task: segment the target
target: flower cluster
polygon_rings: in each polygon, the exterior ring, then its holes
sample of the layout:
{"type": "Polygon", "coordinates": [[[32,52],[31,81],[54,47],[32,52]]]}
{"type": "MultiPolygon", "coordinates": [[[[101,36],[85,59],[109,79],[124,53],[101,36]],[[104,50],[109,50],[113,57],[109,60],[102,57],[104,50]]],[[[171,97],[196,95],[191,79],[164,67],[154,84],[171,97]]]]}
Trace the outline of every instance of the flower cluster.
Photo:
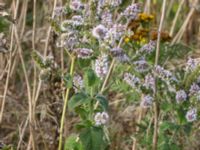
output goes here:
{"type": "Polygon", "coordinates": [[[144,13],[141,13],[139,14],[138,14],[140,22],[141,21],[148,22],[153,20],[155,18],[153,17],[155,16],[144,13]]]}
{"type": "Polygon", "coordinates": [[[104,125],[108,122],[109,118],[109,115],[105,112],[101,112],[103,113],[100,112],[96,113],[96,114],[94,118],[95,122],[95,125],[99,126],[100,125],[104,125]]]}
{"type": "Polygon", "coordinates": [[[74,50],[77,54],[78,57],[83,59],[87,59],[87,58],[91,57],[91,56],[93,52],[93,50],[92,49],[84,48],[78,48],[74,50]]]}
{"type": "Polygon", "coordinates": [[[199,93],[200,91],[200,87],[195,83],[193,83],[190,88],[189,93],[189,95],[195,95],[199,93]]]}
{"type": "Polygon", "coordinates": [[[98,58],[95,62],[95,71],[97,76],[101,79],[103,79],[107,74],[109,67],[108,60],[108,56],[104,54],[98,58]]]}
{"type": "Polygon", "coordinates": [[[175,78],[170,71],[165,69],[162,67],[158,65],[156,66],[155,67],[154,71],[158,76],[159,77],[164,80],[166,79],[175,80],[175,78]]]}
{"type": "Polygon", "coordinates": [[[137,4],[133,4],[127,7],[125,11],[124,10],[123,15],[128,19],[137,19],[138,18],[138,14],[141,12],[141,8],[139,7],[141,7],[140,3],[135,3],[137,4]]]}
{"type": "Polygon", "coordinates": [[[117,59],[118,61],[122,62],[126,62],[130,61],[129,57],[124,53],[122,48],[114,48],[110,50],[111,53],[113,57],[117,59]]]}
{"type": "Polygon", "coordinates": [[[198,65],[199,65],[199,61],[196,59],[189,58],[186,65],[186,71],[191,71],[195,70],[198,65]]]}
{"type": "Polygon", "coordinates": [[[113,23],[112,17],[114,16],[107,10],[107,11],[102,12],[101,19],[101,23],[108,28],[112,27],[113,23]]]}
{"type": "Polygon", "coordinates": [[[187,95],[185,91],[184,90],[180,90],[176,92],[176,99],[177,103],[182,103],[180,102],[186,101],[187,97],[187,95]]]}
{"type": "Polygon", "coordinates": [[[143,52],[144,52],[148,54],[154,51],[155,50],[156,42],[151,40],[148,44],[146,44],[138,51],[143,52]]]}
{"type": "Polygon", "coordinates": [[[136,70],[141,73],[148,71],[150,66],[149,65],[145,59],[143,58],[139,60],[134,62],[134,63],[136,66],[136,70]]]}
{"type": "Polygon", "coordinates": [[[190,109],[186,114],[186,118],[188,122],[192,122],[196,120],[197,118],[197,110],[194,108],[190,109]]]}
{"type": "Polygon", "coordinates": [[[155,79],[151,74],[147,74],[145,77],[145,79],[144,86],[149,89],[153,89],[151,90],[155,91],[155,79]]]}
{"type": "Polygon", "coordinates": [[[153,97],[150,96],[150,95],[146,95],[142,97],[142,100],[140,106],[144,108],[148,108],[152,106],[153,101],[153,97]]]}
{"type": "Polygon", "coordinates": [[[141,83],[140,82],[140,79],[137,77],[136,77],[133,75],[129,73],[125,73],[124,75],[124,79],[123,80],[133,88],[135,88],[137,84],[141,83]]]}
{"type": "Polygon", "coordinates": [[[80,11],[84,9],[84,5],[82,4],[80,0],[72,0],[69,6],[71,10],[76,11],[80,11]]]}
{"type": "Polygon", "coordinates": [[[102,40],[106,37],[108,30],[104,25],[100,24],[101,25],[96,26],[93,30],[92,32],[93,36],[99,40],[102,40]]]}
{"type": "Polygon", "coordinates": [[[78,90],[83,88],[84,87],[83,78],[79,75],[78,74],[74,76],[73,81],[73,87],[76,93],[78,92],[78,90]]]}

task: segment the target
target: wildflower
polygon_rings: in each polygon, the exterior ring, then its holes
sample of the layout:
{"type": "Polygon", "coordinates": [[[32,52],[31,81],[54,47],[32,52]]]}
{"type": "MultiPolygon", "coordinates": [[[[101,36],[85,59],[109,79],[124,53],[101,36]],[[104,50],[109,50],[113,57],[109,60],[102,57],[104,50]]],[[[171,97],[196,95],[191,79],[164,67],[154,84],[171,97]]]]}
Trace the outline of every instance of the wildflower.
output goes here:
{"type": "Polygon", "coordinates": [[[145,52],[149,54],[152,52],[153,52],[154,48],[155,50],[156,42],[151,40],[149,43],[144,45],[139,51],[141,52],[145,52]]]}
{"type": "Polygon", "coordinates": [[[140,59],[142,60],[139,60],[133,63],[136,65],[136,69],[137,71],[142,73],[147,71],[149,69],[149,65],[145,59],[140,59]]]}
{"type": "Polygon", "coordinates": [[[188,112],[187,110],[186,117],[186,118],[188,122],[192,122],[196,120],[197,118],[197,112],[196,108],[194,108],[190,109],[188,112]]]}
{"type": "Polygon", "coordinates": [[[144,96],[143,97],[140,105],[142,106],[140,107],[147,108],[148,108],[152,106],[153,101],[153,97],[149,96],[151,95],[146,95],[144,96]]]}
{"type": "Polygon", "coordinates": [[[124,40],[125,43],[129,43],[130,42],[130,38],[128,37],[127,36],[124,40]]]}
{"type": "Polygon", "coordinates": [[[139,16],[139,20],[141,21],[148,22],[154,19],[154,17],[155,16],[151,15],[145,13],[141,13],[137,16],[139,16]]]}
{"type": "Polygon", "coordinates": [[[140,79],[137,77],[136,77],[133,75],[129,73],[125,73],[124,75],[124,79],[123,80],[133,88],[135,88],[137,84],[141,83],[140,82],[140,79]]]}
{"type": "Polygon", "coordinates": [[[99,126],[100,125],[104,125],[108,122],[109,118],[108,114],[105,112],[101,112],[103,113],[100,112],[96,113],[96,114],[94,118],[95,122],[95,125],[99,126]]]}
{"type": "Polygon", "coordinates": [[[158,65],[156,66],[155,67],[155,73],[157,73],[159,75],[163,74],[164,68],[158,65]]]}
{"type": "Polygon", "coordinates": [[[180,90],[176,92],[176,99],[177,103],[179,103],[185,101],[186,101],[187,95],[184,90],[180,90]]]}
{"type": "Polygon", "coordinates": [[[199,63],[200,62],[196,59],[189,58],[189,59],[186,64],[186,71],[191,71],[195,70],[199,63]]]}
{"type": "Polygon", "coordinates": [[[72,17],[71,21],[73,26],[79,26],[83,25],[84,21],[85,20],[81,17],[83,16],[77,15],[76,15],[72,17]]]}
{"type": "Polygon", "coordinates": [[[119,24],[114,24],[112,28],[109,30],[109,34],[111,35],[114,40],[120,40],[121,36],[125,33],[126,28],[125,25],[119,24]]]}
{"type": "Polygon", "coordinates": [[[110,50],[112,55],[114,56],[112,57],[114,57],[121,62],[126,62],[130,60],[128,56],[124,53],[122,48],[114,48],[110,50]]]}
{"type": "Polygon", "coordinates": [[[154,70],[157,75],[164,80],[165,79],[169,79],[175,81],[176,81],[176,79],[169,70],[166,70],[162,67],[158,65],[156,67],[155,65],[155,70],[154,70]]]}
{"type": "Polygon", "coordinates": [[[109,68],[108,61],[108,56],[104,54],[98,58],[95,62],[95,71],[97,75],[100,79],[103,79],[107,74],[109,68]]]}
{"type": "Polygon", "coordinates": [[[77,54],[79,58],[86,59],[90,57],[92,55],[93,51],[92,49],[84,48],[78,48],[74,50],[77,54]]]}
{"type": "Polygon", "coordinates": [[[139,13],[141,12],[140,5],[139,3],[135,3],[137,4],[133,4],[127,7],[123,13],[124,16],[129,19],[134,19],[132,20],[137,19],[139,13]]]}
{"type": "Polygon", "coordinates": [[[79,11],[83,9],[84,7],[84,5],[79,1],[81,0],[72,0],[69,6],[71,10],[72,9],[74,11],[79,11]]]}
{"type": "Polygon", "coordinates": [[[112,14],[108,11],[104,11],[103,13],[102,11],[101,19],[101,23],[107,27],[110,28],[111,27],[113,23],[112,18],[112,14]]]}
{"type": "Polygon", "coordinates": [[[115,7],[119,6],[122,2],[122,0],[111,0],[111,1],[110,5],[115,7]]]}
{"type": "Polygon", "coordinates": [[[73,87],[76,93],[78,92],[78,89],[82,89],[84,86],[83,80],[81,76],[79,75],[75,75],[73,79],[73,83],[74,87],[73,87]]]}
{"type": "Polygon", "coordinates": [[[200,91],[200,87],[195,83],[193,83],[190,88],[189,93],[190,91],[190,95],[194,95],[198,93],[200,91]]]}
{"type": "Polygon", "coordinates": [[[64,32],[61,36],[60,42],[56,44],[58,45],[57,46],[66,48],[67,50],[72,51],[77,44],[79,43],[78,38],[76,34],[76,32],[72,31],[71,32],[65,33],[64,32]]]}
{"type": "Polygon", "coordinates": [[[93,30],[92,33],[94,37],[100,40],[104,39],[108,31],[108,30],[105,26],[100,24],[101,25],[96,26],[93,30]]]}
{"type": "Polygon", "coordinates": [[[147,88],[149,88],[153,90],[154,92],[155,90],[155,79],[151,74],[147,74],[145,77],[144,87],[145,86],[147,88]]]}
{"type": "Polygon", "coordinates": [[[62,15],[64,12],[64,7],[60,6],[58,7],[56,7],[54,11],[54,17],[58,17],[62,15]]]}

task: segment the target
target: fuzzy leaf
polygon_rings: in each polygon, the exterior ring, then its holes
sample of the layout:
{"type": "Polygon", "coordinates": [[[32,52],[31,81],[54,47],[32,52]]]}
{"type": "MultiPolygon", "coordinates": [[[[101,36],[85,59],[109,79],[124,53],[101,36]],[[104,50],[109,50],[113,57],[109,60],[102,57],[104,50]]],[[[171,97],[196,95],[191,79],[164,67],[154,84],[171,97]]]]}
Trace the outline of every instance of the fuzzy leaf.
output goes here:
{"type": "Polygon", "coordinates": [[[84,129],[80,135],[80,140],[81,140],[85,150],[105,150],[105,148],[107,145],[104,139],[104,133],[102,128],[98,127],[92,127],[90,128],[86,128],[85,131],[84,129]]]}

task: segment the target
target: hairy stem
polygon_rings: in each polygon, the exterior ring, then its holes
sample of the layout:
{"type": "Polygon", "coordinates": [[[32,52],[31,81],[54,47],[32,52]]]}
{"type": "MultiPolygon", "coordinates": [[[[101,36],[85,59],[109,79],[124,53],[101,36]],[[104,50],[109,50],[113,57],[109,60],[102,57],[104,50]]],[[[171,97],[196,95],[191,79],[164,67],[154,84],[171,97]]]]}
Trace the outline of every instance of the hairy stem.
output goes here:
{"type": "MultiPolygon", "coordinates": [[[[159,106],[158,107],[157,92],[157,88],[155,88],[154,96],[155,100],[154,107],[154,126],[153,141],[153,150],[157,150],[158,132],[158,120],[159,114],[158,110],[159,106]]],[[[160,23],[158,31],[158,37],[157,42],[156,53],[155,62],[155,66],[158,65],[158,61],[159,57],[160,47],[161,33],[164,20],[165,12],[166,4],[166,0],[163,0],[163,3],[162,10],[160,23]]],[[[156,83],[155,85],[157,85],[156,83]]]]}
{"type": "MultiPolygon", "coordinates": [[[[58,150],[62,150],[62,146],[63,134],[64,125],[66,112],[67,106],[68,101],[69,97],[70,88],[67,88],[65,97],[64,102],[64,104],[62,114],[60,126],[60,129],[59,142],[58,150]]],[[[70,71],[70,75],[73,76],[75,62],[75,58],[76,57],[72,56],[71,61],[70,71]]]]}

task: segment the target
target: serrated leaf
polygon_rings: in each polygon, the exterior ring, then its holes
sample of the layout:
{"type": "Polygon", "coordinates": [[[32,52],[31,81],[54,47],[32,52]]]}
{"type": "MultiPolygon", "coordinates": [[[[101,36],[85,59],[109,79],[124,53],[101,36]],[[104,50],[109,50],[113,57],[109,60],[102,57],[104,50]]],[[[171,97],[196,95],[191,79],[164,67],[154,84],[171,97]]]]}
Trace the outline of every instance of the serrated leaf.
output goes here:
{"type": "Polygon", "coordinates": [[[70,110],[72,110],[77,107],[82,105],[85,104],[89,103],[91,101],[91,97],[90,99],[85,93],[78,93],[73,96],[72,97],[69,101],[69,102],[68,106],[70,110]]]}
{"type": "Polygon", "coordinates": [[[77,140],[77,136],[76,135],[72,135],[66,139],[64,147],[64,150],[84,150],[82,145],[80,141],[79,143],[77,140]]]}
{"type": "Polygon", "coordinates": [[[96,75],[92,69],[88,69],[85,74],[84,77],[84,81],[86,86],[90,87],[94,85],[97,79],[96,75]]]}
{"type": "Polygon", "coordinates": [[[99,101],[100,106],[102,107],[104,111],[107,111],[108,109],[108,101],[105,96],[101,95],[97,95],[96,97],[97,101],[99,101]]]}
{"type": "Polygon", "coordinates": [[[83,145],[85,150],[105,150],[105,148],[107,145],[106,141],[104,139],[104,133],[102,128],[98,127],[90,127],[92,128],[87,128],[81,132],[80,137],[80,139],[83,145]]]}

